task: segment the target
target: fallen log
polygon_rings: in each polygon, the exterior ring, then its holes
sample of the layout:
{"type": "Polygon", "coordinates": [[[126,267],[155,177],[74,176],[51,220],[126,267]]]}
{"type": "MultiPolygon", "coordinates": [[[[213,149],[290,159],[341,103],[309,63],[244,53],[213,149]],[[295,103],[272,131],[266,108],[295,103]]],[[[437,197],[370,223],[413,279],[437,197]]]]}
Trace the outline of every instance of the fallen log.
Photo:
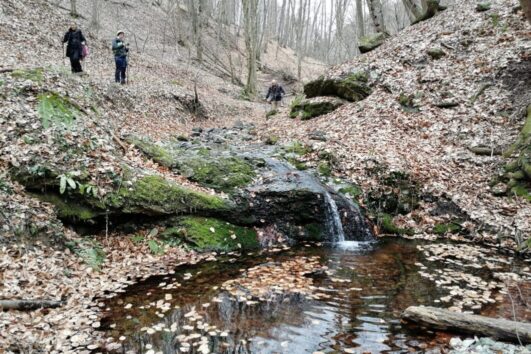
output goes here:
{"type": "Polygon", "coordinates": [[[38,299],[21,299],[19,300],[0,300],[0,309],[5,310],[33,310],[41,308],[55,308],[64,305],[65,301],[61,301],[38,299]]]}
{"type": "Polygon", "coordinates": [[[472,152],[477,155],[486,156],[498,155],[502,155],[503,151],[497,148],[493,148],[485,146],[477,146],[473,147],[468,147],[468,150],[472,152]]]}
{"type": "Polygon", "coordinates": [[[511,342],[531,343],[531,323],[517,322],[499,318],[494,318],[477,315],[459,313],[439,308],[418,306],[410,306],[402,314],[402,319],[406,321],[418,323],[423,326],[438,330],[451,331],[487,336],[502,340],[513,341],[511,342]]]}

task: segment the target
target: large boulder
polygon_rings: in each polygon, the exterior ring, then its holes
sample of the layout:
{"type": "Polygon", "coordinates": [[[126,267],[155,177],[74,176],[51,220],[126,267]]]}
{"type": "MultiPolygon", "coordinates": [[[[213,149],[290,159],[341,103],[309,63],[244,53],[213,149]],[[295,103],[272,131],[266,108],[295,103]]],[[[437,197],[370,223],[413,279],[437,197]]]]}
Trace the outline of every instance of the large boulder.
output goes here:
{"type": "Polygon", "coordinates": [[[354,73],[342,78],[329,78],[321,77],[304,85],[304,92],[307,98],[311,98],[321,96],[332,96],[341,98],[351,102],[361,101],[370,95],[372,91],[368,84],[368,78],[366,74],[361,72],[354,73]]]}
{"type": "Polygon", "coordinates": [[[359,43],[359,49],[361,53],[366,53],[373,50],[382,45],[387,38],[388,38],[388,35],[384,33],[376,33],[360,38],[359,43]]]}

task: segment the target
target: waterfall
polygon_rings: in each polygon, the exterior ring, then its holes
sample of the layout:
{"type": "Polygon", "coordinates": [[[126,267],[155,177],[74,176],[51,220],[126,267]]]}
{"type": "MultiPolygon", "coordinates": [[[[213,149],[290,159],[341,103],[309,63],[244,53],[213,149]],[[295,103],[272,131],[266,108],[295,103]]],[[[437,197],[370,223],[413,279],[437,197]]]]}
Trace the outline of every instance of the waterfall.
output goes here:
{"type": "Polygon", "coordinates": [[[325,200],[327,212],[326,216],[327,220],[326,224],[328,233],[332,236],[332,241],[335,243],[345,242],[345,236],[342,223],[340,217],[336,203],[329,193],[325,191],[325,200]]]}

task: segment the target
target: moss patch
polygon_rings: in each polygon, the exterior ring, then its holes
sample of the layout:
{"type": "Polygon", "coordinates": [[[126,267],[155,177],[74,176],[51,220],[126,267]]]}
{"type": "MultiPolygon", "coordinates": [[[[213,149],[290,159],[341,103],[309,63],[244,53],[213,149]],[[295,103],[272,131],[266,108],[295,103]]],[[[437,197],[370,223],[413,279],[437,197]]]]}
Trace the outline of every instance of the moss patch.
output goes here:
{"type": "Polygon", "coordinates": [[[167,150],[161,146],[151,142],[145,139],[141,139],[136,137],[127,137],[127,142],[134,145],[150,158],[161,165],[171,168],[176,165],[176,161],[171,152],[167,150]]]}
{"type": "Polygon", "coordinates": [[[188,244],[193,248],[199,251],[226,251],[255,249],[260,246],[255,230],[248,228],[236,226],[218,219],[197,217],[183,217],[178,220],[175,226],[162,233],[160,237],[167,242],[176,242],[176,240],[181,240],[188,244]]]}
{"type": "Polygon", "coordinates": [[[104,203],[113,208],[121,210],[126,213],[144,213],[150,215],[190,213],[198,211],[209,212],[228,210],[229,206],[228,202],[218,197],[186,189],[167,180],[159,176],[147,176],[140,179],[129,188],[125,187],[121,187],[118,192],[108,195],[104,203]]]}
{"type": "Polygon", "coordinates": [[[375,49],[383,44],[388,35],[387,35],[383,33],[377,33],[372,35],[366,36],[361,38],[359,42],[359,49],[361,53],[366,53],[375,49]]]}
{"type": "Polygon", "coordinates": [[[95,218],[104,214],[104,212],[95,210],[91,208],[76,201],[71,200],[55,194],[47,193],[48,194],[34,195],[39,199],[44,202],[53,204],[56,208],[58,217],[63,220],[67,220],[76,222],[79,221],[89,221],[95,218]]]}
{"type": "Polygon", "coordinates": [[[459,233],[463,230],[462,226],[458,223],[456,222],[450,222],[448,223],[444,223],[435,225],[433,229],[433,233],[440,235],[451,234],[455,234],[459,233]]]}
{"type": "Polygon", "coordinates": [[[187,176],[190,180],[195,181],[205,186],[226,192],[231,192],[233,189],[247,185],[251,182],[256,175],[252,164],[239,157],[213,157],[208,159],[199,157],[190,157],[180,162],[178,169],[183,175],[187,176]]]}
{"type": "Polygon", "coordinates": [[[44,81],[44,70],[41,68],[37,68],[33,69],[18,69],[11,72],[11,76],[14,78],[25,80],[30,80],[36,82],[40,82],[44,81]]]}
{"type": "Polygon", "coordinates": [[[332,172],[332,168],[328,162],[322,162],[318,165],[317,169],[320,175],[325,176],[331,176],[332,172]]]}
{"type": "Polygon", "coordinates": [[[48,93],[43,93],[38,96],[38,112],[41,118],[42,122],[44,128],[48,128],[51,123],[60,123],[69,126],[74,122],[76,118],[81,116],[81,112],[69,99],[54,92],[46,92],[48,93]]]}
{"type": "Polygon", "coordinates": [[[513,156],[517,156],[505,166],[505,173],[502,179],[510,187],[509,194],[519,196],[531,201],[531,196],[530,192],[531,188],[531,103],[527,108],[526,120],[517,140],[504,154],[506,157],[513,156]]]}
{"type": "Polygon", "coordinates": [[[364,99],[370,95],[373,92],[367,84],[368,78],[366,74],[361,72],[353,73],[346,77],[337,79],[335,78],[329,78],[321,77],[318,79],[310,82],[304,86],[304,92],[308,98],[311,98],[321,96],[332,96],[341,98],[351,102],[356,102],[364,99]]]}
{"type": "Polygon", "coordinates": [[[315,102],[304,100],[298,104],[292,105],[290,113],[290,118],[295,118],[299,117],[303,120],[307,120],[316,117],[329,113],[335,110],[344,104],[339,100],[321,101],[315,102]]]}
{"type": "Polygon", "coordinates": [[[347,185],[349,186],[341,187],[338,191],[338,192],[346,196],[350,196],[352,199],[356,199],[364,194],[363,193],[363,192],[360,187],[359,187],[355,185],[347,185]]]}
{"type": "Polygon", "coordinates": [[[295,141],[290,144],[284,147],[284,150],[288,153],[292,153],[301,156],[303,156],[312,152],[312,148],[309,146],[302,143],[298,141],[295,141]]]}

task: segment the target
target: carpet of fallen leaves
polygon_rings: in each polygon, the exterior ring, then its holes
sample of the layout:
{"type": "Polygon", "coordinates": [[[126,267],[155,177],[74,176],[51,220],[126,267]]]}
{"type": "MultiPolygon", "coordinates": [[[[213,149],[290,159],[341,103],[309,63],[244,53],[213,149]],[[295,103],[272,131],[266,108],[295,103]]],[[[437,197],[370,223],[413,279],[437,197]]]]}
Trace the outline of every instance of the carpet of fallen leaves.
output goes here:
{"type": "MultiPolygon", "coordinates": [[[[312,146],[317,154],[323,150],[333,152],[339,161],[337,174],[349,177],[367,190],[377,183],[366,171],[367,165],[375,161],[388,166],[392,170],[408,172],[425,187],[423,192],[446,197],[454,202],[469,216],[472,223],[469,230],[474,238],[489,241],[502,241],[511,248],[515,237],[526,238],[531,234],[531,205],[522,198],[494,197],[488,184],[502,169],[507,160],[500,156],[479,156],[469,151],[471,147],[486,146],[493,150],[502,150],[514,142],[523,124],[523,110],[531,100],[531,71],[528,64],[531,47],[529,40],[531,29],[520,13],[513,11],[518,1],[510,0],[494,0],[490,11],[483,13],[475,12],[475,2],[460,1],[432,19],[407,28],[375,50],[329,70],[328,75],[337,76],[359,71],[368,71],[373,94],[361,102],[346,104],[332,113],[307,121],[289,119],[285,110],[264,123],[258,130],[262,137],[278,136],[283,141],[299,140],[312,146]],[[398,101],[401,94],[414,97],[413,102],[417,111],[403,109],[398,101]],[[432,47],[440,48],[447,54],[437,61],[431,58],[425,53],[432,47]],[[327,137],[327,141],[315,141],[310,137],[320,131],[327,137]],[[440,108],[439,104],[450,102],[457,104],[451,108],[440,108]],[[490,85],[476,97],[485,83],[490,85]],[[515,69],[522,65],[529,69],[521,71],[515,69]]],[[[416,228],[418,233],[428,236],[435,222],[426,211],[431,206],[424,204],[420,211],[395,220],[398,224],[416,228]]]]}
{"type": "Polygon", "coordinates": [[[309,295],[312,291],[312,279],[306,276],[317,271],[323,271],[327,268],[319,263],[319,257],[297,257],[291,260],[283,262],[279,264],[272,262],[263,264],[246,270],[245,274],[241,277],[229,280],[222,284],[222,289],[226,291],[232,296],[239,301],[243,301],[247,304],[252,304],[257,301],[264,301],[273,299],[277,296],[302,295],[309,295]]]}
{"type": "Polygon", "coordinates": [[[0,277],[2,285],[0,289],[0,298],[26,298],[33,299],[44,298],[54,300],[66,300],[65,306],[55,309],[43,309],[27,313],[15,311],[0,313],[0,348],[25,351],[40,350],[47,353],[56,352],[89,352],[91,348],[99,347],[101,332],[94,331],[99,327],[99,308],[95,297],[120,292],[126,287],[142,278],[150,275],[167,274],[180,264],[188,263],[193,264],[212,255],[198,254],[178,248],[168,248],[163,255],[153,255],[146,244],[138,245],[122,235],[111,235],[99,239],[102,249],[106,254],[105,262],[96,271],[79,257],[68,250],[57,250],[32,246],[6,247],[1,248],[0,277]]]}

